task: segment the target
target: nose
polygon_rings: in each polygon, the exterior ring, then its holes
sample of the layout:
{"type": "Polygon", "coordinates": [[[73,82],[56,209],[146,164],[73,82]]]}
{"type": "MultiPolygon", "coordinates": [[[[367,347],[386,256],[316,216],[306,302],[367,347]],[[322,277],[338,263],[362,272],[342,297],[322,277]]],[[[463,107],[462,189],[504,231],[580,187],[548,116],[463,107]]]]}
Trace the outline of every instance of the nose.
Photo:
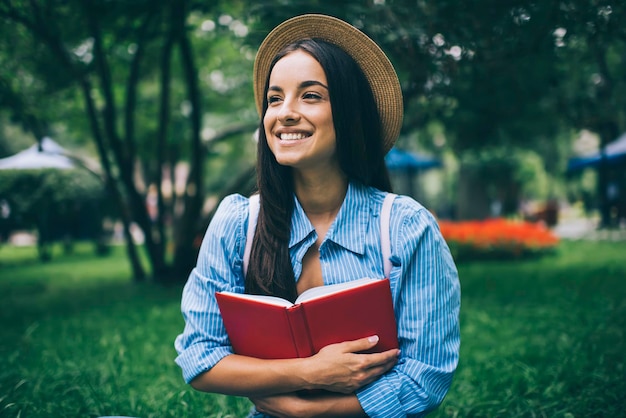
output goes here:
{"type": "Polygon", "coordinates": [[[292,124],[300,119],[300,116],[292,100],[288,100],[284,100],[278,113],[277,117],[280,122],[284,124],[292,124]]]}

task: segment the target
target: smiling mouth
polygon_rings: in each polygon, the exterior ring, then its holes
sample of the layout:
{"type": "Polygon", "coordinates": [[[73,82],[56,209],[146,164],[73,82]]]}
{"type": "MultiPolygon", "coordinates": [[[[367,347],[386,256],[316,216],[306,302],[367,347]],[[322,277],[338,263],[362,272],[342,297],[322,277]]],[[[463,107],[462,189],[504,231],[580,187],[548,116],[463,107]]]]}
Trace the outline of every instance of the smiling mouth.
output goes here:
{"type": "Polygon", "coordinates": [[[310,136],[309,134],[303,133],[283,133],[278,135],[278,136],[281,140],[288,141],[302,140],[310,136]]]}

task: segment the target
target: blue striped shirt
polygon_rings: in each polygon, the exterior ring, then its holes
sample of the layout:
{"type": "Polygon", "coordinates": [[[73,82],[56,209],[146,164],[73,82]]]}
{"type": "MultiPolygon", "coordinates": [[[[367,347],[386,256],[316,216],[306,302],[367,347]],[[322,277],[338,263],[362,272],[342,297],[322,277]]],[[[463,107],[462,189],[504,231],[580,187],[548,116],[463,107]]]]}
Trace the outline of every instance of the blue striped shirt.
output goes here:
{"type": "MultiPolygon", "coordinates": [[[[460,341],[459,326],[460,288],[457,271],[449,250],[431,213],[411,198],[398,195],[392,207],[390,225],[392,269],[390,277],[401,355],[395,367],[377,380],[358,390],[356,394],[365,412],[372,417],[393,417],[418,416],[440,404],[448,390],[458,362],[460,341]]],[[[233,352],[214,297],[216,291],[244,291],[242,260],[245,245],[248,214],[248,199],[239,195],[231,195],[222,201],[207,231],[200,249],[197,265],[191,273],[182,295],[182,311],[185,321],[184,331],[176,339],[177,363],[182,369],[184,379],[188,382],[233,352]]],[[[376,189],[350,183],[345,200],[319,249],[323,279],[326,285],[353,280],[363,277],[384,277],[380,241],[380,213],[385,193],[376,189]]],[[[316,232],[296,198],[289,249],[296,280],[301,274],[303,257],[317,238],[316,232]]]]}

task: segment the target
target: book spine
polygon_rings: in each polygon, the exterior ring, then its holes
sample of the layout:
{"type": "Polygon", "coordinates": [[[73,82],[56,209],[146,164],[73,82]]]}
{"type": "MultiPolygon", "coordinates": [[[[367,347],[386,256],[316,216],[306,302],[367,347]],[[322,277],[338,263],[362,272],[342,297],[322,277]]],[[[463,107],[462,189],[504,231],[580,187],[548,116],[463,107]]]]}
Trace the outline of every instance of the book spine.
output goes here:
{"type": "Polygon", "coordinates": [[[312,341],[311,339],[302,304],[298,304],[291,307],[287,308],[289,322],[292,334],[298,355],[298,357],[302,358],[311,356],[315,354],[312,341]]]}

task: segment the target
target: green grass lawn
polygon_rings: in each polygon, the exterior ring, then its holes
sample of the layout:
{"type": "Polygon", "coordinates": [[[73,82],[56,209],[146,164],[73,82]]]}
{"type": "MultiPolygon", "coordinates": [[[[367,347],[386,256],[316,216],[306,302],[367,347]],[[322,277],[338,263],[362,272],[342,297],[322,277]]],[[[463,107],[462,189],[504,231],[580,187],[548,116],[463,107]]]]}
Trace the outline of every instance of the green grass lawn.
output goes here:
{"type": "MultiPolygon", "coordinates": [[[[55,254],[51,262],[40,264],[33,248],[2,247],[0,253],[0,417],[93,417],[103,415],[128,415],[140,417],[238,417],[246,415],[250,405],[246,399],[198,393],[184,384],[174,360],[173,341],[184,325],[179,312],[180,287],[165,288],[148,284],[131,284],[130,270],[120,247],[106,257],[95,257],[91,248],[78,246],[73,255],[55,254]]],[[[459,266],[463,292],[461,315],[462,337],[461,361],[451,390],[435,417],[622,417],[626,387],[626,242],[562,242],[554,255],[529,261],[465,263],[459,266]]]]}

